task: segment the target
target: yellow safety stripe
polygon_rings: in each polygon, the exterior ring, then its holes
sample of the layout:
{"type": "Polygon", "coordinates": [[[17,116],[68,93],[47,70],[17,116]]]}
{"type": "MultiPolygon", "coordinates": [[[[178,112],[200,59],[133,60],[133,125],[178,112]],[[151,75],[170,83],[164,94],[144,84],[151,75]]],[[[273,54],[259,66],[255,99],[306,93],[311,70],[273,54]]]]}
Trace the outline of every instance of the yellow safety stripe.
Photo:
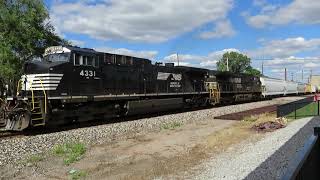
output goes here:
{"type": "Polygon", "coordinates": [[[39,78],[41,85],[43,89],[44,96],[45,106],[45,113],[47,113],[47,97],[46,92],[43,85],[41,78],[39,78]]]}
{"type": "Polygon", "coordinates": [[[30,88],[32,95],[32,100],[31,98],[32,102],[32,105],[33,107],[31,111],[33,111],[35,108],[34,96],[33,87],[32,89],[32,84],[30,81],[30,88]]]}

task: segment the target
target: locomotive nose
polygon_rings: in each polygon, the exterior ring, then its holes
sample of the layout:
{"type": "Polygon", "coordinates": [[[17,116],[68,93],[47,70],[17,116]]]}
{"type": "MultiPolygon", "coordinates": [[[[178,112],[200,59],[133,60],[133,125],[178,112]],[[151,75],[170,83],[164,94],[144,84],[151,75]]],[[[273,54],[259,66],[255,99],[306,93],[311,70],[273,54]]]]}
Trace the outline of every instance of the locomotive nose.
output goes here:
{"type": "Polygon", "coordinates": [[[24,65],[24,73],[27,74],[35,74],[44,73],[48,72],[48,71],[50,67],[50,65],[48,64],[46,64],[38,62],[26,62],[24,65]]]}

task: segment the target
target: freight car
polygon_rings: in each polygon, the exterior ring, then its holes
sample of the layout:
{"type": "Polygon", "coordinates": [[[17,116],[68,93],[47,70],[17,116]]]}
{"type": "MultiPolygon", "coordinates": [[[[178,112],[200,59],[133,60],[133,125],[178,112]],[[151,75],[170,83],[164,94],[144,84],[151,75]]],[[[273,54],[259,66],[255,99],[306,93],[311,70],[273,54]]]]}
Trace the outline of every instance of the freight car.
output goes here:
{"type": "Polygon", "coordinates": [[[307,84],[306,85],[305,93],[307,94],[311,93],[315,93],[317,91],[315,86],[309,83],[307,84]]]}
{"type": "Polygon", "coordinates": [[[3,123],[6,130],[22,130],[29,127],[58,125],[78,121],[80,122],[92,119],[114,117],[184,108],[218,103],[220,97],[219,87],[212,72],[206,69],[178,66],[171,64],[160,65],[160,63],[152,64],[150,60],[128,56],[98,52],[92,49],[73,47],[54,46],[46,49],[43,58],[34,60],[26,63],[24,67],[24,74],[18,84],[18,96],[8,97],[5,109],[5,120],[3,123]]]}
{"type": "Polygon", "coordinates": [[[284,80],[267,77],[263,76],[265,77],[260,77],[262,91],[262,95],[264,98],[268,98],[278,96],[294,95],[301,94],[315,93],[313,86],[310,84],[301,83],[290,81],[286,81],[284,80]]]}
{"type": "Polygon", "coordinates": [[[262,92],[263,97],[280,96],[284,95],[286,91],[285,82],[284,80],[277,79],[265,77],[260,77],[262,92]]]}
{"type": "Polygon", "coordinates": [[[285,94],[283,95],[297,95],[298,93],[298,84],[297,82],[289,81],[285,81],[285,94]]]}
{"type": "Polygon", "coordinates": [[[300,94],[305,94],[306,92],[306,90],[307,84],[303,83],[298,83],[297,90],[299,95],[300,94]]]}

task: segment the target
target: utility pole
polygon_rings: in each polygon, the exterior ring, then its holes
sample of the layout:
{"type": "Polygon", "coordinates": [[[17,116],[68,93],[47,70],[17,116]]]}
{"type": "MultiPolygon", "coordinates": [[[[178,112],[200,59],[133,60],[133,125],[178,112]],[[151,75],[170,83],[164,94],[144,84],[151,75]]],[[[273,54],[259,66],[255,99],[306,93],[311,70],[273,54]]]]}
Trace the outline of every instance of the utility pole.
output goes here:
{"type": "Polygon", "coordinates": [[[229,71],[229,61],[227,56],[227,71],[229,71]]]}
{"type": "Polygon", "coordinates": [[[264,73],[264,60],[262,60],[262,66],[261,68],[262,72],[262,76],[264,73]]]}
{"type": "Polygon", "coordinates": [[[177,51],[176,56],[178,65],[179,67],[179,56],[177,51]]]}
{"type": "Polygon", "coordinates": [[[302,68],[302,83],[304,80],[304,70],[302,68]]]}
{"type": "Polygon", "coordinates": [[[293,71],[291,74],[291,81],[293,81],[293,71]]]}
{"type": "Polygon", "coordinates": [[[287,68],[285,68],[285,81],[287,81],[287,68]]]}

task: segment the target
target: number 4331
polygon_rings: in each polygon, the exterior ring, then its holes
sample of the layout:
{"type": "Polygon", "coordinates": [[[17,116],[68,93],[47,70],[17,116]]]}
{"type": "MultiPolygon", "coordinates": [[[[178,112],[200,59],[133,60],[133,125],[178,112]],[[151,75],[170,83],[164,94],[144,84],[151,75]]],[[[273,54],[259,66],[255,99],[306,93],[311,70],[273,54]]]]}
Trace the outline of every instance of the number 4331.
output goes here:
{"type": "Polygon", "coordinates": [[[81,70],[80,75],[80,76],[89,77],[95,77],[96,76],[96,72],[91,70],[81,70]]]}

